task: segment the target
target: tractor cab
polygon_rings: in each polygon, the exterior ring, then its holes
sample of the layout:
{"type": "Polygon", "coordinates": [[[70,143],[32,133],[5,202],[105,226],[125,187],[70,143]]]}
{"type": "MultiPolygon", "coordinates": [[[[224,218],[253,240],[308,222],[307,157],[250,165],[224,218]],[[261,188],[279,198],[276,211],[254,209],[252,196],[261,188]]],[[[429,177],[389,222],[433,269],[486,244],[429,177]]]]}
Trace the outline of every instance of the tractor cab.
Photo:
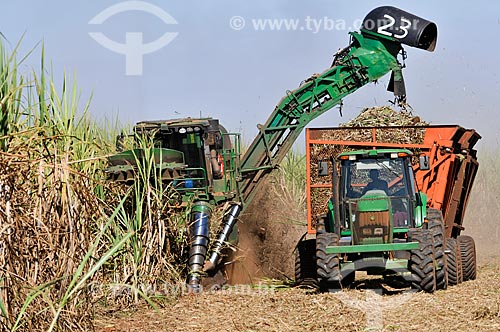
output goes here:
{"type": "Polygon", "coordinates": [[[422,204],[418,197],[411,165],[412,154],[409,150],[399,149],[386,149],[382,150],[366,150],[344,153],[339,155],[340,169],[338,196],[340,219],[340,234],[347,236],[342,238],[355,245],[362,244],[374,244],[391,243],[399,237],[404,238],[408,228],[415,227],[415,218],[417,207],[422,204]]]}

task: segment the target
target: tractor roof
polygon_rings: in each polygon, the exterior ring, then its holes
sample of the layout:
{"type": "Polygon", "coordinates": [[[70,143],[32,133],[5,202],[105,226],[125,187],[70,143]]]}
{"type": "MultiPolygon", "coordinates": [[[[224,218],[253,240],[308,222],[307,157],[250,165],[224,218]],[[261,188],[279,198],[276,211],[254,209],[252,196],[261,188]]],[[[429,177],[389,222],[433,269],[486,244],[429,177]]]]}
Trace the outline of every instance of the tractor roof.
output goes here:
{"type": "Polygon", "coordinates": [[[414,154],[409,150],[407,149],[373,149],[371,150],[358,150],[340,153],[337,158],[341,158],[343,156],[357,156],[363,158],[381,158],[394,153],[404,153],[410,156],[414,154]]]}

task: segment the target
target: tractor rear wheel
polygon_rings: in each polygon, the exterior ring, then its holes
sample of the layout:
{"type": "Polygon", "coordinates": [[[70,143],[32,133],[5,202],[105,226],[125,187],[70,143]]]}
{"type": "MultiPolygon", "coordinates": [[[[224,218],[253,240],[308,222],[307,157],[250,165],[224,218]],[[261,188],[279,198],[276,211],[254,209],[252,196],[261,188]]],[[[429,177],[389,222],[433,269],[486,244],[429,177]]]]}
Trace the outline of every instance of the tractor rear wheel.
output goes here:
{"type": "Polygon", "coordinates": [[[321,290],[326,291],[340,288],[341,275],[340,271],[339,256],[338,254],[327,254],[325,249],[329,246],[339,246],[339,236],[335,233],[324,233],[322,234],[317,234],[316,239],[316,253],[317,273],[321,290]]]}
{"type": "Polygon", "coordinates": [[[295,286],[307,288],[318,288],[317,274],[316,267],[316,243],[315,239],[307,239],[299,242],[296,248],[295,255],[295,286]]]}
{"type": "Polygon", "coordinates": [[[447,261],[448,281],[449,285],[456,285],[462,283],[463,279],[462,264],[461,251],[456,238],[448,238],[446,242],[446,246],[448,251],[447,257],[447,261]]]}
{"type": "Polygon", "coordinates": [[[430,230],[424,229],[409,229],[409,240],[419,242],[419,248],[411,250],[410,257],[408,264],[408,269],[411,273],[412,288],[431,293],[435,291],[436,287],[436,277],[434,260],[433,239],[430,230]]]}
{"type": "Polygon", "coordinates": [[[472,280],[476,280],[477,270],[477,265],[475,243],[472,237],[466,235],[462,235],[458,237],[458,241],[460,245],[462,262],[463,281],[472,280]]]}
{"type": "Polygon", "coordinates": [[[436,274],[436,289],[446,289],[448,284],[447,262],[447,258],[444,252],[446,247],[444,232],[444,223],[441,211],[436,209],[427,209],[428,228],[431,232],[433,239],[434,250],[434,254],[436,274]]]}

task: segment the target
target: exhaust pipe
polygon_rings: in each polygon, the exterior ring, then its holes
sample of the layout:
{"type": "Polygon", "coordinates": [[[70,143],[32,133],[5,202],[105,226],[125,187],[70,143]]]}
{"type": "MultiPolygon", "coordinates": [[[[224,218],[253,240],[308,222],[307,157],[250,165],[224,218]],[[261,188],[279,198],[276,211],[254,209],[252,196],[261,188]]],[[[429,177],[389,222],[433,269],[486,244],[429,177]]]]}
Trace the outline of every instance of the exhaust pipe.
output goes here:
{"type": "Polygon", "coordinates": [[[223,173],[218,160],[217,153],[215,149],[212,149],[210,152],[210,158],[213,174],[214,178],[216,179],[220,179],[223,177],[223,173]]]}
{"type": "Polygon", "coordinates": [[[191,215],[192,224],[190,229],[191,237],[191,246],[189,252],[189,260],[188,265],[189,269],[188,286],[189,290],[195,293],[199,291],[199,286],[206,256],[209,239],[209,222],[212,211],[211,206],[208,202],[202,201],[198,201],[193,204],[191,215]]]}
{"type": "Polygon", "coordinates": [[[223,228],[216,241],[209,260],[205,263],[204,271],[210,271],[214,269],[218,263],[220,259],[221,253],[222,248],[224,244],[228,239],[237,221],[238,216],[242,209],[241,203],[236,203],[230,207],[229,213],[226,213],[224,217],[223,228]]]}

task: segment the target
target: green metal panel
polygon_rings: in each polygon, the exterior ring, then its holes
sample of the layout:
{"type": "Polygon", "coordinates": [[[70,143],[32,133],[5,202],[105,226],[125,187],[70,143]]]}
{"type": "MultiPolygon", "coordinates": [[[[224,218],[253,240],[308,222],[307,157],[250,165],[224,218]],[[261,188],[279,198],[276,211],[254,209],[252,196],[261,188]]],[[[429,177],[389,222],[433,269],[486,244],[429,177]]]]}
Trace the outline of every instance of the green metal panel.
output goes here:
{"type": "Polygon", "coordinates": [[[357,253],[372,252],[383,252],[392,251],[409,250],[418,249],[419,243],[417,242],[410,242],[406,243],[396,243],[374,244],[359,245],[337,246],[328,246],[325,251],[329,254],[357,253]]]}
{"type": "Polygon", "coordinates": [[[335,215],[334,216],[335,212],[334,204],[330,198],[328,201],[328,217],[329,229],[332,230],[334,229],[335,215]]]}
{"type": "Polygon", "coordinates": [[[390,199],[391,198],[377,195],[364,195],[358,202],[358,207],[357,207],[359,212],[373,212],[388,211],[390,208],[390,199]]]}
{"type": "Polygon", "coordinates": [[[146,156],[153,156],[156,164],[160,163],[167,164],[184,165],[184,155],[182,152],[175,150],[163,148],[154,148],[150,151],[145,151],[142,149],[135,149],[124,151],[115,155],[108,156],[108,161],[110,165],[114,166],[119,165],[136,165],[138,160],[142,160],[146,156]]]}
{"type": "Polygon", "coordinates": [[[424,218],[426,217],[427,195],[423,192],[419,192],[418,195],[420,195],[422,206],[415,206],[415,225],[416,227],[420,227],[422,226],[424,222],[424,218]]]}
{"type": "MultiPolygon", "coordinates": [[[[408,272],[408,260],[402,259],[386,259],[382,257],[378,257],[374,258],[365,258],[351,262],[341,263],[341,271],[348,270],[352,271],[359,270],[367,270],[373,272],[373,266],[369,266],[374,262],[378,262],[382,261],[384,270],[390,270],[404,272],[408,272]]],[[[374,268],[379,271],[382,272],[379,268],[374,268]]]]}
{"type": "Polygon", "coordinates": [[[351,230],[349,229],[345,230],[342,230],[341,233],[342,238],[344,236],[351,236],[352,234],[351,230]]]}
{"type": "Polygon", "coordinates": [[[386,262],[386,266],[385,266],[387,270],[407,270],[408,268],[408,260],[400,259],[396,259],[392,260],[387,260],[386,262]]]}

